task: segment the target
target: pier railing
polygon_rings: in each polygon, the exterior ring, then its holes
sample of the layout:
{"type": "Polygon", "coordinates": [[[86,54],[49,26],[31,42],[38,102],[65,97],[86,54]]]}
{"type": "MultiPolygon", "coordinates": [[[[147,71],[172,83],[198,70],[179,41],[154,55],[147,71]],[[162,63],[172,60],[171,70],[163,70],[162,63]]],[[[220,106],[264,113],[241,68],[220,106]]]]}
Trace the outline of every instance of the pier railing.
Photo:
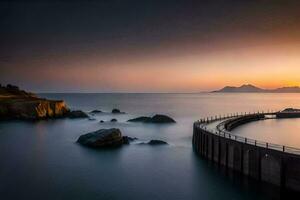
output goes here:
{"type": "Polygon", "coordinates": [[[203,118],[195,122],[195,126],[198,128],[202,129],[218,136],[226,138],[237,141],[242,143],[256,146],[279,151],[292,154],[300,155],[300,149],[298,148],[277,144],[267,142],[253,139],[236,135],[231,133],[231,132],[226,130],[225,127],[226,121],[227,123],[229,119],[237,119],[242,117],[260,115],[277,115],[275,114],[279,112],[277,111],[269,111],[265,112],[263,111],[260,111],[256,112],[250,113],[243,112],[245,113],[236,113],[224,115],[218,115],[213,117],[203,118]],[[206,125],[217,121],[222,121],[220,120],[225,120],[216,126],[216,130],[209,129],[206,125]]]}

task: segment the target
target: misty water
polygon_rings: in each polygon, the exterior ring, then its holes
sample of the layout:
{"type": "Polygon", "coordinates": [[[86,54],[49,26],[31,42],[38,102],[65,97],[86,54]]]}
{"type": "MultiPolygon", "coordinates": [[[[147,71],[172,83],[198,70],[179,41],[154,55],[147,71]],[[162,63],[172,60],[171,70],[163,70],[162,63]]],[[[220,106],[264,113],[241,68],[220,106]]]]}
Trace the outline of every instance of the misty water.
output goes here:
{"type": "MultiPolygon", "coordinates": [[[[204,117],[230,113],[269,110],[280,110],[287,107],[300,107],[300,94],[215,94],[203,93],[201,94],[40,94],[40,96],[52,99],[64,99],[72,109],[80,109],[87,112],[97,109],[107,112],[91,116],[96,120],[80,119],[68,119],[50,120],[31,123],[16,121],[0,123],[0,189],[1,199],[222,199],[271,199],[278,194],[268,187],[264,188],[254,182],[246,182],[241,178],[236,178],[223,172],[211,163],[195,155],[192,148],[192,125],[195,120],[204,117]],[[139,138],[139,142],[154,139],[160,139],[166,141],[170,145],[154,146],[133,144],[116,149],[98,150],[83,147],[76,143],[77,138],[82,134],[104,128],[119,127],[123,134],[139,138]],[[141,116],[150,116],[157,113],[166,114],[174,118],[178,123],[167,125],[159,125],[125,122],[131,118],[141,116]],[[118,108],[127,114],[114,114],[108,113],[114,108],[118,108]],[[100,120],[108,121],[115,117],[119,122],[111,122],[99,123],[100,120]]],[[[299,127],[299,119],[290,120],[269,120],[251,123],[237,129],[235,133],[253,138],[300,147],[299,137],[296,131],[299,127]],[[286,130],[283,137],[281,130],[286,130]]]]}

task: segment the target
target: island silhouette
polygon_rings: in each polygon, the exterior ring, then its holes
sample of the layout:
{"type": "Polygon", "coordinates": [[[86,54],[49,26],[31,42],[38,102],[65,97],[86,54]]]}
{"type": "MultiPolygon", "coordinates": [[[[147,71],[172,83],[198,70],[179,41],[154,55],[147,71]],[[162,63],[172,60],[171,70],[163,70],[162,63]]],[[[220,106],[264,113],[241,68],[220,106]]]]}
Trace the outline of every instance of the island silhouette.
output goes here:
{"type": "Polygon", "coordinates": [[[251,84],[244,84],[238,87],[232,86],[226,86],[223,88],[219,90],[213,91],[211,92],[220,93],[300,93],[300,87],[296,86],[288,87],[283,87],[272,89],[266,89],[260,88],[251,84]]]}

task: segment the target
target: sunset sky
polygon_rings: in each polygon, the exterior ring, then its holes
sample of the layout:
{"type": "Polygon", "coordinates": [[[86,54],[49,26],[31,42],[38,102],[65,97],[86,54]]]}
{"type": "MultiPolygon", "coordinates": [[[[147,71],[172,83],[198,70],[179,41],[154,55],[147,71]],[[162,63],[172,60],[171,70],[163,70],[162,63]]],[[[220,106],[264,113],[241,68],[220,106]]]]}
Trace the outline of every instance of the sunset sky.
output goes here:
{"type": "Polygon", "coordinates": [[[55,1],[14,1],[0,2],[0,83],[5,84],[10,83],[18,85],[22,88],[38,92],[193,92],[214,90],[227,85],[239,85],[249,83],[265,88],[272,88],[284,86],[300,86],[300,1],[267,0],[255,1],[187,1],[166,0],[160,1],[124,1],[118,0],[102,1],[55,1]]]}

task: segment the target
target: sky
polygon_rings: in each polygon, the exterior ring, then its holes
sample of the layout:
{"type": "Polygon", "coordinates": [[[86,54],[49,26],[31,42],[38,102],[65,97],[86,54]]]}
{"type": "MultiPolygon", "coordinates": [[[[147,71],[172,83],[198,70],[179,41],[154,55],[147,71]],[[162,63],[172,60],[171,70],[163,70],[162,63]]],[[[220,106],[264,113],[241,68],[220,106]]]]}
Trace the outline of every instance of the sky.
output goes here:
{"type": "Polygon", "coordinates": [[[227,85],[235,86],[250,84],[265,88],[274,88],[284,86],[300,86],[300,1],[278,0],[257,0],[245,1],[239,0],[209,1],[170,0],[158,1],[152,0],[134,1],[116,0],[56,1],[19,1],[0,1],[0,83],[4,84],[11,83],[34,92],[194,92],[215,90],[227,85]]]}

